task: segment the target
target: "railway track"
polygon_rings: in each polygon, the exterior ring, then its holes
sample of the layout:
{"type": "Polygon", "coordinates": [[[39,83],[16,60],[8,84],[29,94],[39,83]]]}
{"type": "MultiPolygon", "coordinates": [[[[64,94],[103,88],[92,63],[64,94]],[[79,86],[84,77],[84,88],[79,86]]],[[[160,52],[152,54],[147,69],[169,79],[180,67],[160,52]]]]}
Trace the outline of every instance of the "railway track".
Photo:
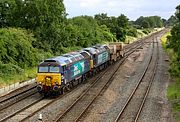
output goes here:
{"type": "MultiPolygon", "coordinates": [[[[37,109],[33,111],[30,110],[30,109],[34,109],[30,107],[32,107],[35,105],[33,103],[32,106],[30,106],[27,108],[26,109],[28,109],[28,110],[25,110],[25,109],[19,112],[15,115],[18,116],[19,114],[19,116],[24,113],[26,113],[26,111],[28,111],[28,115],[24,116],[26,117],[18,118],[17,121],[22,121],[20,122],[26,121],[31,117],[46,107],[52,104],[56,101],[60,99],[65,95],[69,95],[67,94],[65,94],[55,99],[51,100],[47,100],[47,101],[48,102],[43,103],[43,101],[46,101],[46,100],[43,100],[36,103],[35,104],[38,104],[38,107],[36,107],[37,109]]],[[[99,77],[96,78],[96,79],[91,85],[88,89],[90,89],[90,87],[92,88],[95,84],[99,82],[102,83],[99,81],[104,75],[105,77],[105,73],[111,68],[113,67],[108,67],[106,70],[101,73],[99,77]]],[[[13,116],[9,117],[12,118],[9,120],[15,119],[15,121],[17,117],[13,116]]],[[[129,50],[129,54],[127,52],[127,55],[131,55],[130,54],[133,52],[129,50]]],[[[136,49],[137,48],[138,48],[142,45],[137,45],[136,49]]],[[[73,92],[72,90],[71,92],[73,92]]],[[[85,93],[84,91],[83,93],[85,93]]]]}
{"type": "MultiPolygon", "coordinates": [[[[11,115],[7,116],[0,120],[1,121],[12,120],[16,120],[16,118],[17,117],[24,113],[26,113],[28,110],[28,114],[19,119],[17,119],[17,121],[25,121],[27,120],[34,115],[39,112],[39,111],[52,104],[56,101],[62,98],[65,94],[55,99],[49,99],[43,100],[43,98],[38,99],[35,103],[34,101],[33,103],[26,106],[25,106],[21,109],[16,112],[12,113],[11,115]],[[37,109],[31,112],[30,109],[34,106],[36,105],[37,106],[36,104],[40,105],[37,107],[35,108],[37,109]]],[[[97,94],[94,94],[91,100],[83,111],[80,112],[79,117],[76,118],[75,121],[78,121],[81,117],[86,111],[88,108],[99,95],[102,91],[106,89],[112,80],[115,74],[118,69],[116,64],[119,64],[117,63],[115,64],[114,64],[117,69],[114,72],[109,79],[105,84],[101,84],[101,88],[97,94]]],[[[92,89],[93,86],[94,88],[95,86],[95,84],[100,83],[100,79],[102,79],[103,78],[110,67],[109,67],[102,73],[101,73],[100,77],[98,77],[92,85],[91,88],[89,87],[85,93],[78,98],[81,99],[84,97],[82,96],[91,96],[89,95],[93,92],[88,92],[88,90],[92,89]]],[[[135,44],[129,45],[129,49],[130,47],[131,49],[126,50],[125,57],[127,57],[137,49],[141,47],[141,46],[145,44],[142,42],[138,42],[135,44]]],[[[19,99],[19,100],[13,103],[12,101],[11,105],[18,102],[24,99],[19,99]]],[[[122,62],[126,59],[124,57],[124,59],[120,61],[119,67],[122,62]]],[[[4,102],[9,100],[13,98],[13,97],[11,98],[7,98],[9,99],[4,100],[4,102]]],[[[18,96],[22,94],[18,94],[16,95],[13,96],[18,96]]],[[[24,98],[30,97],[30,95],[25,97],[24,98]]],[[[6,107],[2,108],[4,109],[8,108],[6,107]]],[[[78,103],[73,102],[76,103],[71,107],[78,103]]],[[[27,93],[27,92],[23,92],[22,95],[23,93],[27,93]]],[[[62,113],[58,115],[62,116],[61,115],[62,113]]],[[[59,121],[57,118],[56,121],[59,121]]],[[[68,112],[71,110],[67,110],[68,112]]],[[[97,89],[93,88],[95,90],[97,89]]],[[[79,101],[78,99],[77,102],[79,101]]],[[[60,118],[61,119],[62,117],[60,117],[60,118]]],[[[2,102],[3,104],[3,101],[2,102]]]]}
{"type": "MultiPolygon", "coordinates": [[[[44,98],[42,97],[38,98],[38,99],[34,101],[29,104],[28,104],[17,110],[10,114],[9,114],[3,118],[0,119],[0,122],[6,121],[13,117],[14,116],[15,116],[28,108],[34,105],[39,102],[44,98]]],[[[3,111],[2,109],[1,113],[3,111]]],[[[31,97],[30,95],[29,97],[31,97]]]]}
{"type": "Polygon", "coordinates": [[[17,111],[16,111],[9,115],[1,119],[0,122],[7,121],[7,120],[9,121],[13,120],[11,121],[15,120],[20,121],[24,121],[35,114],[36,113],[46,107],[59,99],[60,99],[64,96],[67,94],[65,94],[55,99],[43,99],[43,97],[38,98],[38,99],[30,104],[25,106],[17,111]],[[23,112],[26,113],[27,110],[28,112],[29,113],[25,116],[24,114],[23,117],[17,117],[22,115],[20,114],[23,114],[23,112]],[[32,111],[28,109],[32,109],[33,106],[36,106],[37,109],[32,111]]]}
{"type": "MultiPolygon", "coordinates": [[[[126,101],[124,105],[118,114],[115,120],[115,122],[124,121],[132,121],[137,122],[140,115],[142,111],[144,104],[146,100],[152,84],[156,71],[158,60],[158,49],[156,49],[155,50],[151,55],[150,59],[147,66],[141,76],[136,85],[134,89],[126,101]],[[133,107],[131,106],[136,106],[139,108],[135,110],[132,110],[133,107]],[[142,87],[144,87],[146,88],[142,90],[142,87]],[[136,102],[139,100],[140,98],[140,102],[136,102]],[[149,76],[150,74],[150,78],[149,76]]],[[[158,47],[158,42],[153,42],[153,51],[154,49],[154,43],[155,44],[157,44],[155,47],[159,48],[158,47]]]]}
{"type": "MultiPolygon", "coordinates": [[[[137,122],[139,118],[144,106],[146,101],[151,88],[155,75],[157,70],[158,61],[159,57],[158,59],[159,54],[159,50],[157,50],[157,56],[155,64],[153,73],[151,77],[151,79],[148,85],[148,87],[145,94],[142,102],[138,110],[138,112],[135,119],[135,122],[137,122]]],[[[157,43],[157,48],[158,46],[158,41],[157,43]]]]}
{"type": "Polygon", "coordinates": [[[10,97],[6,98],[1,101],[0,102],[0,111],[1,111],[13,105],[18,102],[23,100],[37,93],[36,89],[35,88],[37,87],[33,87],[31,88],[26,90],[20,93],[10,97]]]}

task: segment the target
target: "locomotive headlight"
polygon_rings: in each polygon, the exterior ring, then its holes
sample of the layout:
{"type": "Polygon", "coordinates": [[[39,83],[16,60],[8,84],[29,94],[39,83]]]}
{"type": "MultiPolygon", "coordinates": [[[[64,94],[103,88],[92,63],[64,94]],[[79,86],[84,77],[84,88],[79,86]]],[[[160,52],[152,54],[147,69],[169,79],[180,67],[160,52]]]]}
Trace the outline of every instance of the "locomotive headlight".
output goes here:
{"type": "Polygon", "coordinates": [[[38,83],[41,84],[41,82],[38,83]]]}

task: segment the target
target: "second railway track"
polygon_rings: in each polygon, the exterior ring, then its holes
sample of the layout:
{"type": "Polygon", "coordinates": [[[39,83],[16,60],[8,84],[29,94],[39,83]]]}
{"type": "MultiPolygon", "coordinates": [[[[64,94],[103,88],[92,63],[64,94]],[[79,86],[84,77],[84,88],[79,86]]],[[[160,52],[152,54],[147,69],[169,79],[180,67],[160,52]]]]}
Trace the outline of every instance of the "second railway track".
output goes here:
{"type": "Polygon", "coordinates": [[[115,120],[115,122],[125,122],[130,121],[137,122],[143,108],[144,104],[146,100],[152,84],[156,71],[156,69],[158,61],[158,42],[156,41],[154,42],[153,43],[153,49],[152,54],[151,56],[148,64],[138,81],[135,88],[134,89],[130,95],[127,99],[124,105],[118,114],[115,120]]]}

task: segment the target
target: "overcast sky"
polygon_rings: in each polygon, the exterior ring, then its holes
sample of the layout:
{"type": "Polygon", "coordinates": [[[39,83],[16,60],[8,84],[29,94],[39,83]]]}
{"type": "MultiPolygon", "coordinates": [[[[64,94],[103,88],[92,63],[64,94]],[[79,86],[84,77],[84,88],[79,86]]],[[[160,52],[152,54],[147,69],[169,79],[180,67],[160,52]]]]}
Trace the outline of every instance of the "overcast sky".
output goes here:
{"type": "Polygon", "coordinates": [[[180,5],[180,0],[64,0],[64,3],[66,8],[66,12],[69,14],[68,17],[71,17],[83,15],[88,15],[92,16],[96,14],[103,13],[107,13],[109,17],[110,16],[119,16],[121,13],[127,16],[130,20],[134,20],[141,16],[150,16],[157,15],[162,17],[163,18],[167,19],[172,15],[175,13],[175,8],[179,3],[180,5]]]}

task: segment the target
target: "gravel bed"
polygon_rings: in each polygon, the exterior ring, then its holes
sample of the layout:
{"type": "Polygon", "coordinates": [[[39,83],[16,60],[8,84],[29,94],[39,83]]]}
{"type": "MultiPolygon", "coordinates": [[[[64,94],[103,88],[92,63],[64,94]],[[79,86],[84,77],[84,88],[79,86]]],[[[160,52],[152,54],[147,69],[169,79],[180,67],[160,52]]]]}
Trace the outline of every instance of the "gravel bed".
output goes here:
{"type": "Polygon", "coordinates": [[[23,100],[18,102],[7,108],[1,111],[0,112],[0,117],[1,119],[17,111],[30,104],[33,103],[33,102],[38,100],[41,96],[37,93],[38,94],[35,94],[23,100]]]}
{"type": "Polygon", "coordinates": [[[0,111],[5,108],[6,108],[24,99],[25,99],[30,96],[36,93],[37,93],[37,89],[33,89],[31,90],[30,90],[27,92],[19,95],[15,97],[3,102],[4,103],[0,103],[0,111]]]}
{"type": "Polygon", "coordinates": [[[122,107],[123,103],[125,103],[125,102],[127,98],[130,94],[135,86],[135,84],[140,76],[144,69],[144,66],[147,65],[149,59],[149,55],[147,54],[151,53],[151,49],[152,47],[149,48],[149,44],[147,44],[147,45],[142,48],[141,48],[131,55],[129,57],[126,61],[121,67],[118,71],[118,73],[115,77],[114,80],[107,90],[99,97],[89,109],[87,113],[81,120],[82,121],[91,121],[100,122],[98,121],[107,122],[114,121],[117,116],[118,113],[122,107]],[[140,66],[143,68],[139,68],[137,71],[136,68],[140,66]],[[144,55],[148,55],[147,56],[144,60],[144,55]]]}
{"type": "Polygon", "coordinates": [[[156,62],[157,56],[157,44],[154,44],[154,48],[153,55],[151,62],[148,68],[146,73],[138,87],[138,88],[133,96],[131,100],[121,117],[119,121],[122,122],[127,122],[134,121],[135,118],[140,106],[145,94],[150,81],[152,76],[152,74],[154,70],[154,66],[156,62]]]}
{"type": "Polygon", "coordinates": [[[20,121],[31,114],[32,113],[33,113],[47,104],[52,101],[54,100],[51,99],[44,99],[39,102],[30,107],[19,113],[14,116],[9,120],[7,121],[12,122],[19,122],[20,121]]]}
{"type": "Polygon", "coordinates": [[[171,110],[170,105],[166,96],[167,87],[169,83],[169,79],[170,79],[168,71],[169,63],[168,61],[167,63],[168,58],[164,51],[163,51],[159,37],[158,36],[159,46],[159,57],[157,70],[157,74],[155,75],[155,79],[152,85],[151,91],[150,92],[148,96],[148,100],[146,102],[141,115],[139,121],[156,122],[174,122],[175,120],[173,119],[171,110]]]}

